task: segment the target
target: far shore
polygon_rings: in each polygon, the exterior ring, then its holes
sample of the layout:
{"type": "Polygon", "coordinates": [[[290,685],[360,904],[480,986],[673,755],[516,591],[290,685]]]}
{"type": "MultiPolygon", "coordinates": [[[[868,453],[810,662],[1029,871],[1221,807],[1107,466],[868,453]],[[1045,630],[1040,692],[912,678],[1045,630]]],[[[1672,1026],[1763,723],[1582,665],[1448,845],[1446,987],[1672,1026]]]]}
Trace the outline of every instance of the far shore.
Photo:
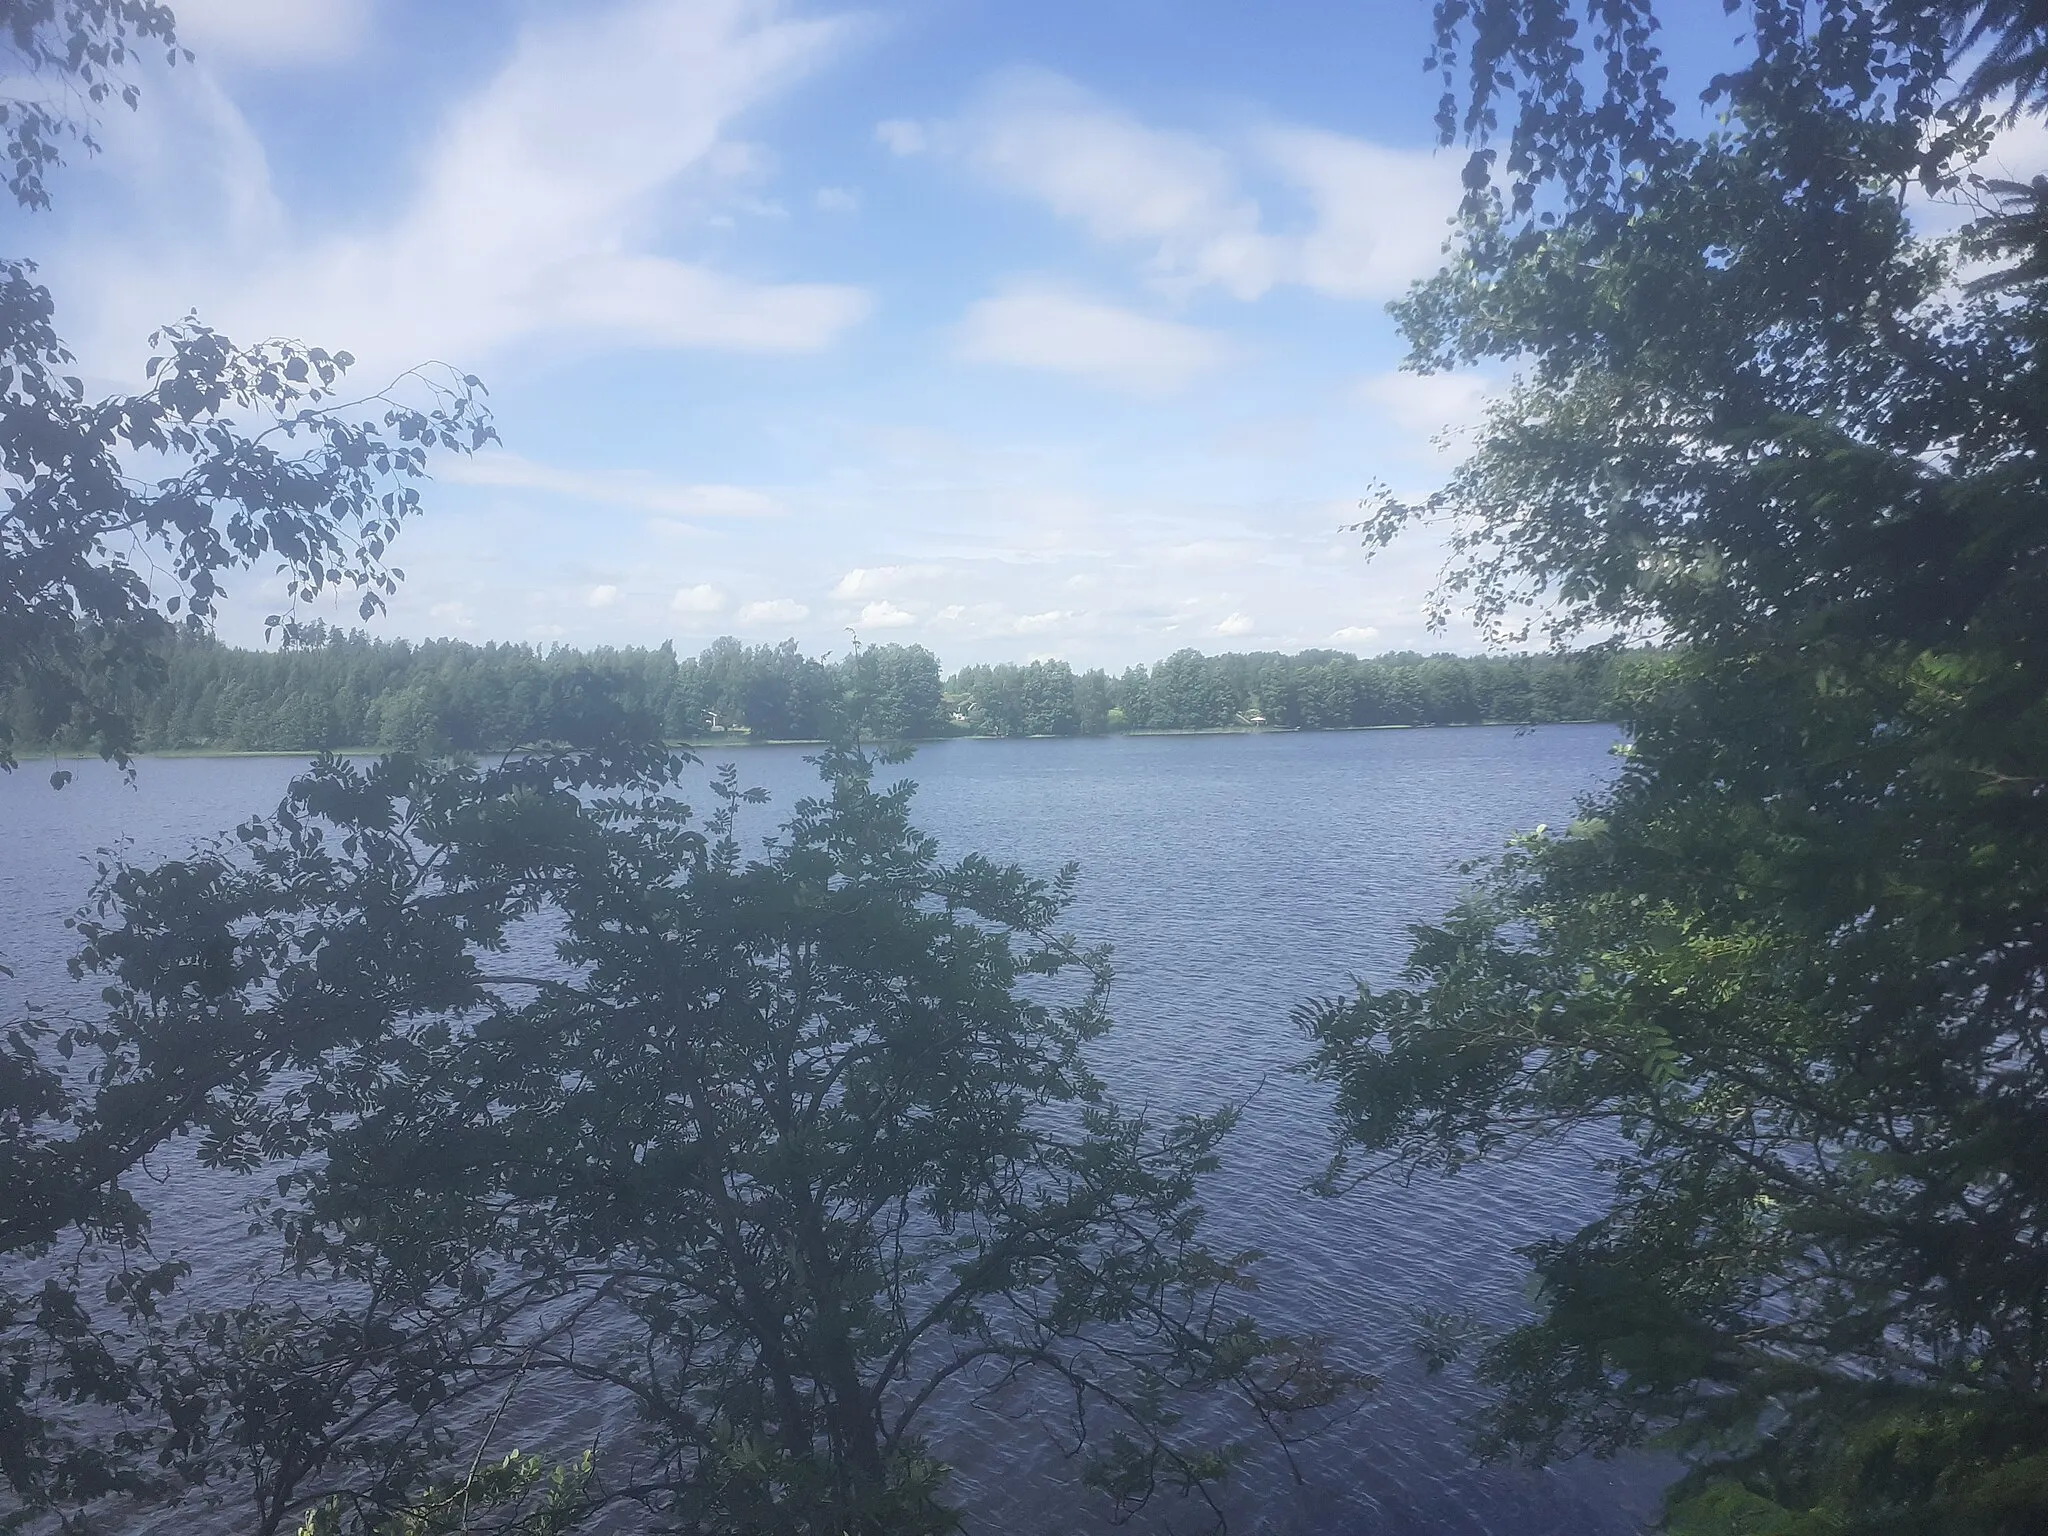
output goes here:
{"type": "MultiPolygon", "coordinates": [[[[1245,727],[1129,729],[1086,736],[1047,734],[1007,737],[983,734],[965,734],[911,739],[906,745],[921,746],[950,742],[1105,740],[1117,737],[1187,737],[1285,735],[1315,736],[1377,732],[1513,727],[1533,730],[1546,726],[1619,725],[1605,720],[1559,720],[1539,722],[1515,721],[1450,722],[1435,724],[1390,724],[1320,728],[1245,727]]],[[[137,751],[131,757],[158,760],[203,759],[307,759],[318,756],[323,749],[192,748],[137,751]]],[[[820,747],[828,744],[821,739],[757,740],[738,732],[716,737],[669,741],[668,746],[695,751],[773,747],[820,747]]],[[[17,755],[19,763],[91,761],[97,754],[86,752],[33,751],[17,755]]],[[[395,750],[376,746],[324,748],[341,757],[378,757],[395,750]]],[[[486,756],[521,748],[491,748],[458,755],[486,756]]]]}

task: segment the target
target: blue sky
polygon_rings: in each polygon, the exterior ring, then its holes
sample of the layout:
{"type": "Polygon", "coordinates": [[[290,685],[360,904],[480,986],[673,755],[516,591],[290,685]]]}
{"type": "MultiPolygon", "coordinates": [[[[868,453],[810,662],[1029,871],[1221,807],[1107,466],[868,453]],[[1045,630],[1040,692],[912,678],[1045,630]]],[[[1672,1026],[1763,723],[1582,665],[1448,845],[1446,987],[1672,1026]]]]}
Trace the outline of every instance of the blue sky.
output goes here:
{"type": "MultiPolygon", "coordinates": [[[[364,384],[436,357],[484,376],[506,448],[443,470],[398,555],[410,576],[381,632],[578,644],[674,642],[686,652],[723,633],[838,650],[847,640],[924,642],[949,664],[1046,656],[1117,667],[1178,649],[1470,647],[1424,635],[1420,604],[1437,556],[1422,540],[1370,561],[1339,528],[1375,483],[1420,491],[1447,473],[1486,381],[1405,376],[1386,302],[1436,263],[1461,156],[1433,149],[1426,2],[909,0],[863,9],[721,0],[498,4],[385,0],[185,0],[175,6],[198,66],[150,73],[141,111],[108,116],[104,156],[66,172],[56,211],[26,227],[83,360],[106,389],[139,379],[147,330],[190,309],[240,339],[283,333],[358,354],[364,384]]],[[[248,576],[222,629],[249,642],[273,598],[248,576]]]]}

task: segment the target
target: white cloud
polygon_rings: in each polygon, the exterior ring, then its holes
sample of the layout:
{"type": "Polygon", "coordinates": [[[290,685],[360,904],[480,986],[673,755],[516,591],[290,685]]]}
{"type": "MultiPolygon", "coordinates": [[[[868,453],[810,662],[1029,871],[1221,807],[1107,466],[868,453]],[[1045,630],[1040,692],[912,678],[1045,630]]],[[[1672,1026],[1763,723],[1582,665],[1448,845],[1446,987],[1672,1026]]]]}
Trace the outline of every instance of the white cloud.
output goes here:
{"type": "Polygon", "coordinates": [[[192,48],[203,63],[221,59],[260,65],[294,65],[336,62],[355,53],[368,33],[373,7],[371,0],[178,0],[175,10],[178,41],[192,48]]]}
{"type": "Polygon", "coordinates": [[[766,493],[740,486],[672,484],[624,473],[570,470],[539,464],[512,453],[492,450],[472,457],[450,456],[437,466],[439,476],[455,483],[537,491],[682,518],[744,518],[774,516],[783,511],[779,503],[766,493]]]}
{"type": "Polygon", "coordinates": [[[851,569],[844,574],[832,590],[832,596],[844,599],[873,596],[911,584],[929,580],[944,574],[944,567],[933,564],[910,564],[851,569]]]}
{"type": "Polygon", "coordinates": [[[931,467],[908,479],[894,471],[865,486],[842,480],[787,489],[788,522],[705,525],[688,547],[653,540],[636,517],[565,516],[549,505],[494,495],[418,520],[406,564],[416,573],[395,602],[386,632],[529,639],[534,624],[562,624],[575,644],[645,644],[730,631],[753,642],[793,636],[811,653],[843,649],[849,626],[866,642],[919,640],[934,647],[946,668],[1053,653],[1080,667],[1152,662],[1187,644],[1208,650],[1465,649],[1475,643],[1462,625],[1440,639],[1424,632],[1418,602],[1443,563],[1442,537],[1426,529],[1370,557],[1337,528],[1358,515],[1343,477],[1330,495],[1290,493],[1258,475],[1239,488],[1198,473],[1174,486],[1151,459],[1143,492],[1077,484],[1064,464],[1041,466],[999,449],[976,480],[931,467]],[[461,598],[480,621],[474,629],[428,615],[428,605],[461,598]],[[604,610],[585,605],[593,583],[616,583],[618,599],[604,610]],[[1234,613],[1253,623],[1242,635],[1218,627],[1234,613]],[[851,596],[832,595],[855,570],[851,596]]]}
{"type": "Polygon", "coordinates": [[[1252,632],[1256,626],[1254,620],[1249,616],[1240,612],[1233,612],[1216,624],[1215,631],[1219,636],[1232,637],[1244,635],[1252,632]]]}
{"type": "Polygon", "coordinates": [[[897,156],[906,156],[920,153],[929,147],[927,131],[923,126],[913,121],[897,119],[878,122],[875,129],[875,138],[897,156]]]}
{"type": "Polygon", "coordinates": [[[789,598],[779,598],[748,603],[737,609],[736,618],[740,624],[793,623],[808,618],[810,610],[806,605],[789,598]]]}
{"type": "Polygon", "coordinates": [[[1019,616],[1009,627],[1011,632],[1019,635],[1043,632],[1060,626],[1075,617],[1073,612],[1065,610],[1051,610],[1043,612],[1019,616]]]}
{"type": "Polygon", "coordinates": [[[1199,539],[1161,547],[1154,552],[1155,557],[1163,562],[1188,566],[1244,566],[1256,561],[1270,546],[1263,540],[1239,537],[1199,539]]]}
{"type": "Polygon", "coordinates": [[[870,628],[897,628],[911,626],[917,621],[914,614],[886,600],[879,600],[863,606],[859,618],[859,625],[870,628]]]}
{"type": "Polygon", "coordinates": [[[1455,158],[1388,148],[1323,130],[1271,129],[1257,136],[1256,146],[1275,173],[1307,195],[1315,216],[1312,225],[1288,240],[1285,268],[1288,279],[1337,298],[1366,299],[1394,297],[1442,264],[1449,220],[1461,196],[1455,158]]]}
{"type": "Polygon", "coordinates": [[[477,622],[468,604],[457,601],[433,604],[429,610],[430,616],[438,622],[457,629],[470,630],[477,628],[477,622]]]}
{"type": "Polygon", "coordinates": [[[672,597],[670,607],[674,612],[707,615],[721,612],[726,602],[725,594],[718,588],[706,582],[691,586],[679,588],[672,597]]]}
{"type": "Polygon", "coordinates": [[[1062,217],[1077,221],[1104,243],[1149,245],[1155,270],[1199,282],[1218,282],[1240,297],[1255,297],[1273,282],[1279,253],[1260,231],[1260,209],[1239,191],[1229,158],[1193,137],[1151,130],[1057,75],[1021,70],[998,78],[970,116],[965,131],[971,163],[1002,185],[1038,200],[1062,217]]]}
{"type": "Polygon", "coordinates": [[[1446,222],[1461,195],[1455,157],[1386,147],[1322,130],[1268,126],[1228,143],[1149,126],[1059,75],[1029,69],[997,76],[953,132],[905,124],[882,125],[919,149],[957,139],[969,164],[996,183],[1080,225],[1100,243],[1142,251],[1149,275],[1172,291],[1215,285],[1241,299],[1255,299],[1279,284],[1295,284],[1346,299],[1392,298],[1439,263],[1446,222]],[[1255,181],[1274,183],[1272,203],[1306,202],[1308,218],[1279,219],[1252,189],[1255,181]]]}
{"type": "Polygon", "coordinates": [[[958,331],[958,354],[970,361],[1071,373],[1145,393],[1167,392],[1183,386],[1223,362],[1226,348],[1214,334],[1185,324],[1146,317],[1102,303],[1049,291],[1026,291],[985,299],[972,306],[958,331]]]}
{"type": "Polygon", "coordinates": [[[1398,371],[1369,376],[1356,386],[1357,400],[1404,432],[1421,436],[1469,430],[1480,423],[1499,386],[1496,380],[1470,373],[1420,374],[1398,371]]]}
{"type": "Polygon", "coordinates": [[[601,584],[592,588],[586,597],[587,605],[592,608],[601,609],[610,607],[617,601],[620,589],[615,584],[601,584]]]}
{"type": "Polygon", "coordinates": [[[819,188],[814,195],[815,206],[822,212],[853,213],[858,211],[860,204],[858,193],[851,189],[827,186],[819,188]]]}
{"type": "MultiPolygon", "coordinates": [[[[136,334],[194,302],[232,335],[290,334],[346,343],[377,374],[431,355],[478,367],[509,346],[538,339],[576,344],[794,351],[826,347],[869,310],[864,291],[839,283],[763,283],[649,249],[664,206],[686,192],[691,207],[718,206],[735,182],[760,175],[760,157],[726,136],[737,116],[780,93],[840,52],[857,23],[847,18],[798,18],[763,0],[630,0],[529,21],[500,71],[450,112],[427,147],[409,203],[382,225],[308,243],[273,219],[218,228],[203,187],[184,186],[188,247],[163,239],[128,243],[99,263],[112,335],[136,334]]],[[[260,156],[236,162],[242,203],[274,202],[260,156]]],[[[179,158],[210,167],[234,136],[215,129],[200,153],[179,158]]],[[[146,188],[150,168],[136,164],[130,174],[146,188]]]]}
{"type": "Polygon", "coordinates": [[[632,345],[748,351],[810,351],[824,346],[869,310],[867,298],[854,289],[827,285],[757,285],[663,257],[597,256],[576,263],[560,274],[567,280],[545,324],[586,337],[593,333],[632,345]]]}

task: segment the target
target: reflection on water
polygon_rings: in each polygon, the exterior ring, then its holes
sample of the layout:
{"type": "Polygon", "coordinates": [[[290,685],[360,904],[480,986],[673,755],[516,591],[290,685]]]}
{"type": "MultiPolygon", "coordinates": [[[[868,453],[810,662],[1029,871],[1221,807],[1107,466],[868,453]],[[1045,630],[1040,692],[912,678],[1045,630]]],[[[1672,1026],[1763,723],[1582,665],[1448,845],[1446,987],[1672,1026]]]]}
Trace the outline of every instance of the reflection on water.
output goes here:
{"type": "MultiPolygon", "coordinates": [[[[1517,828],[1569,820],[1576,799],[1612,775],[1612,728],[1557,726],[1292,735],[940,743],[898,771],[920,782],[920,820],[954,853],[973,849],[1049,872],[1072,858],[1083,867],[1075,930],[1116,946],[1115,1032],[1098,1048],[1099,1068],[1120,1099],[1179,1110],[1252,1096],[1208,1200],[1216,1244],[1263,1249],[1261,1312],[1271,1326],[1328,1337],[1342,1356],[1384,1382],[1357,1415],[1301,1453],[1299,1484],[1276,1457],[1254,1463],[1229,1494],[1234,1531],[1605,1536],[1638,1529],[1656,1504],[1657,1470],[1644,1463],[1579,1464],[1546,1472],[1471,1464],[1458,1422],[1475,1402],[1458,1376],[1425,1377],[1409,1345],[1412,1308],[1471,1306],[1506,1317],[1520,1304],[1519,1244],[1578,1223],[1599,1195],[1584,1150],[1559,1149],[1504,1167],[1324,1202],[1300,1193],[1326,1156],[1326,1096],[1290,1070],[1305,1050],[1287,1015],[1305,995],[1395,976],[1408,922],[1440,914],[1460,887],[1459,862],[1491,853],[1517,828]]],[[[62,995],[65,916],[88,890],[93,848],[128,838],[137,856],[170,854],[274,802],[299,763],[278,759],[144,761],[133,790],[97,764],[58,794],[35,763],[0,783],[0,956],[18,970],[0,1000],[62,995]]],[[[940,1438],[975,1529],[1019,1533],[1088,1529],[1066,1492],[1073,1470],[1031,1422],[970,1410],[940,1438]]],[[[228,1285],[244,1219],[215,1179],[178,1178],[156,1189],[158,1243],[203,1257],[202,1281],[228,1285]]],[[[771,792],[761,829],[813,780],[800,750],[738,752],[742,778],[771,792]]],[[[593,1430],[591,1402],[522,1404],[522,1435],[593,1430]]]]}

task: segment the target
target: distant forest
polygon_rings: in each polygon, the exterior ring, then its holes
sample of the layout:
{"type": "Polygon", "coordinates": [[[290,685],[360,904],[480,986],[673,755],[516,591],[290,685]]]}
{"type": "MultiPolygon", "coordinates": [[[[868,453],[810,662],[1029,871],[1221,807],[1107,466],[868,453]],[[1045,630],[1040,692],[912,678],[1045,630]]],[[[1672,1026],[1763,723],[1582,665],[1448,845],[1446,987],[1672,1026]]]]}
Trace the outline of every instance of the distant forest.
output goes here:
{"type": "MultiPolygon", "coordinates": [[[[485,751],[564,737],[563,722],[593,708],[628,710],[675,740],[807,741],[826,738],[852,709],[869,739],[1102,735],[1129,730],[1318,729],[1617,719],[1621,700],[1657,664],[1654,652],[1636,651],[1470,657],[1402,652],[1366,659],[1335,651],[1206,655],[1186,648],[1151,666],[1077,672],[1063,661],[971,666],[944,677],[938,657],[922,646],[878,645],[832,661],[804,655],[795,642],[752,646],[724,637],[694,658],[676,656],[673,647],[577,649],[449,640],[414,643],[316,627],[305,638],[276,651],[243,650],[200,638],[180,639],[163,652],[164,682],[135,701],[142,751],[347,749],[485,751]]],[[[32,750],[90,750],[88,728],[36,720],[25,695],[6,699],[17,742],[32,750]]]]}

